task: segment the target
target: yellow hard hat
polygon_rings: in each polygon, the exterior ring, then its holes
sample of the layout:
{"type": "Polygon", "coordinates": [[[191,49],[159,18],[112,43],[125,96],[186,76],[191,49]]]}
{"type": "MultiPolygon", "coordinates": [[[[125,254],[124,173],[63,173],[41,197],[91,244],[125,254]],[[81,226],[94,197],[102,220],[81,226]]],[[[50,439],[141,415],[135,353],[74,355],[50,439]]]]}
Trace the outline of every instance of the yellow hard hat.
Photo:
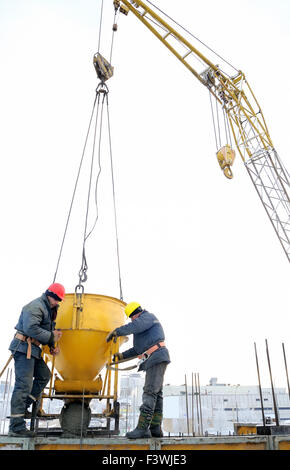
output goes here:
{"type": "Polygon", "coordinates": [[[137,302],[131,302],[127,304],[125,308],[125,314],[128,316],[126,317],[130,317],[130,316],[136,309],[141,308],[141,305],[137,302]]]}

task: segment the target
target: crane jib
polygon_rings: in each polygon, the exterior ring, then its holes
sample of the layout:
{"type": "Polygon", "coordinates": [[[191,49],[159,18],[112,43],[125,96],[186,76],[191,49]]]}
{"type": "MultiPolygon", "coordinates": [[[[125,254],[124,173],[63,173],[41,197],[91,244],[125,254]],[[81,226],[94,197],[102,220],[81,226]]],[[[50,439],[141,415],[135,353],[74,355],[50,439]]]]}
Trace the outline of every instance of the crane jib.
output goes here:
{"type": "MultiPolygon", "coordinates": [[[[289,261],[290,261],[290,220],[289,175],[274,147],[261,109],[257,100],[243,73],[232,66],[219,55],[214,53],[236,71],[232,77],[211,61],[186,39],[182,33],[187,30],[155,6],[160,15],[153,10],[154,6],[151,1],[131,0],[114,0],[114,7],[127,15],[131,11],[183,64],[202,84],[208,88],[210,95],[215,97],[217,103],[221,106],[226,122],[225,127],[229,128],[229,134],[233,136],[234,142],[278,238],[289,261]],[[200,74],[192,65],[193,59],[205,68],[200,74]],[[185,51],[180,54],[180,46],[185,51]],[[177,31],[178,27],[182,32],[177,31]]],[[[231,166],[235,157],[229,148],[220,146],[217,150],[217,156],[219,163],[226,177],[232,179],[231,166]]]]}

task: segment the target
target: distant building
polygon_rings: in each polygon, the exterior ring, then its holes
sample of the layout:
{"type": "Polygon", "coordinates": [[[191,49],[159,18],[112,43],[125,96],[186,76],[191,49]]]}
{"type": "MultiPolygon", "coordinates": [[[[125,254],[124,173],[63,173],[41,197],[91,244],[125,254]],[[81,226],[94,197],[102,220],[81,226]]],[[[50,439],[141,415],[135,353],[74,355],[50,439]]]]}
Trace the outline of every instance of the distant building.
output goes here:
{"type": "MultiPolygon", "coordinates": [[[[208,385],[200,386],[200,397],[191,386],[187,386],[187,396],[184,385],[177,386],[168,384],[164,385],[164,418],[163,427],[165,434],[176,435],[225,434],[234,433],[234,423],[251,423],[262,424],[262,409],[258,386],[250,386],[232,385],[218,382],[217,378],[211,378],[208,385]]],[[[144,382],[143,374],[136,373],[121,377],[120,388],[120,407],[121,411],[120,428],[122,434],[136,426],[139,414],[139,408],[141,404],[144,382]]],[[[290,405],[289,396],[284,388],[275,388],[275,392],[280,424],[290,423],[290,405]]],[[[273,403],[272,392],[271,388],[262,389],[264,415],[269,421],[273,421],[275,417],[273,403]]]]}
{"type": "MultiPolygon", "coordinates": [[[[258,386],[247,386],[224,384],[218,383],[217,378],[211,378],[209,385],[200,387],[200,396],[195,392],[195,386],[192,394],[192,386],[187,386],[187,396],[186,394],[185,385],[177,386],[165,385],[164,390],[164,430],[173,434],[188,434],[192,435],[193,431],[195,435],[204,434],[228,434],[234,432],[234,423],[251,423],[262,424],[262,408],[258,386]]],[[[275,388],[275,394],[280,424],[290,423],[290,404],[289,397],[284,388],[275,388]]],[[[264,415],[269,421],[273,421],[275,417],[273,403],[272,390],[265,387],[262,391],[264,415]]]]}

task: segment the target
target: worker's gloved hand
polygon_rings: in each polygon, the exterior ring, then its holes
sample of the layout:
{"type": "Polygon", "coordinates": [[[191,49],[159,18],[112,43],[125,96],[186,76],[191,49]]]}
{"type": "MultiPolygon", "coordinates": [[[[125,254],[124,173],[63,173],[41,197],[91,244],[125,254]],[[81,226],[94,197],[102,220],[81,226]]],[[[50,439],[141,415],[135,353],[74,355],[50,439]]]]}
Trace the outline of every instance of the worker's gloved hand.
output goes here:
{"type": "Polygon", "coordinates": [[[62,336],[62,332],[59,330],[57,329],[53,331],[54,338],[54,342],[57,342],[61,337],[62,336]]]}
{"type": "Polygon", "coordinates": [[[59,354],[60,350],[60,348],[58,347],[51,347],[50,350],[50,354],[53,356],[55,356],[59,354]]]}
{"type": "Polygon", "coordinates": [[[113,356],[113,362],[119,361],[123,359],[123,354],[121,353],[115,353],[113,356]]]}
{"type": "Polygon", "coordinates": [[[114,341],[115,343],[117,339],[117,335],[116,330],[114,330],[110,332],[106,338],[107,343],[108,342],[112,340],[114,337],[114,341]]]}

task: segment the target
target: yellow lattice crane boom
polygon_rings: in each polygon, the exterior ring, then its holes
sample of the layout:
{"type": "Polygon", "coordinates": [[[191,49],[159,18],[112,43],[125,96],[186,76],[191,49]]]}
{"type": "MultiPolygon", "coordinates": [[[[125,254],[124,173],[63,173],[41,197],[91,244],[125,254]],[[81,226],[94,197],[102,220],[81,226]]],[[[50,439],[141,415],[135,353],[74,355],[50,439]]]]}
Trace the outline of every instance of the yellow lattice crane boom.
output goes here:
{"type": "MultiPolygon", "coordinates": [[[[236,69],[235,74],[231,76],[224,72],[195,47],[189,40],[184,37],[183,29],[163,12],[152,5],[151,1],[131,0],[113,0],[115,10],[119,10],[126,15],[131,12],[158,38],[209,91],[210,98],[214,97],[216,101],[221,107],[227,122],[229,134],[233,136],[238,151],[242,159],[289,261],[290,261],[290,210],[289,187],[289,175],[277,153],[273,144],[260,106],[243,72],[236,69]],[[203,65],[203,70],[200,74],[194,65],[197,61],[203,65]],[[160,14],[155,13],[156,8],[160,14]]],[[[231,167],[235,157],[235,153],[229,144],[217,150],[218,161],[226,177],[232,179],[231,167]]]]}

